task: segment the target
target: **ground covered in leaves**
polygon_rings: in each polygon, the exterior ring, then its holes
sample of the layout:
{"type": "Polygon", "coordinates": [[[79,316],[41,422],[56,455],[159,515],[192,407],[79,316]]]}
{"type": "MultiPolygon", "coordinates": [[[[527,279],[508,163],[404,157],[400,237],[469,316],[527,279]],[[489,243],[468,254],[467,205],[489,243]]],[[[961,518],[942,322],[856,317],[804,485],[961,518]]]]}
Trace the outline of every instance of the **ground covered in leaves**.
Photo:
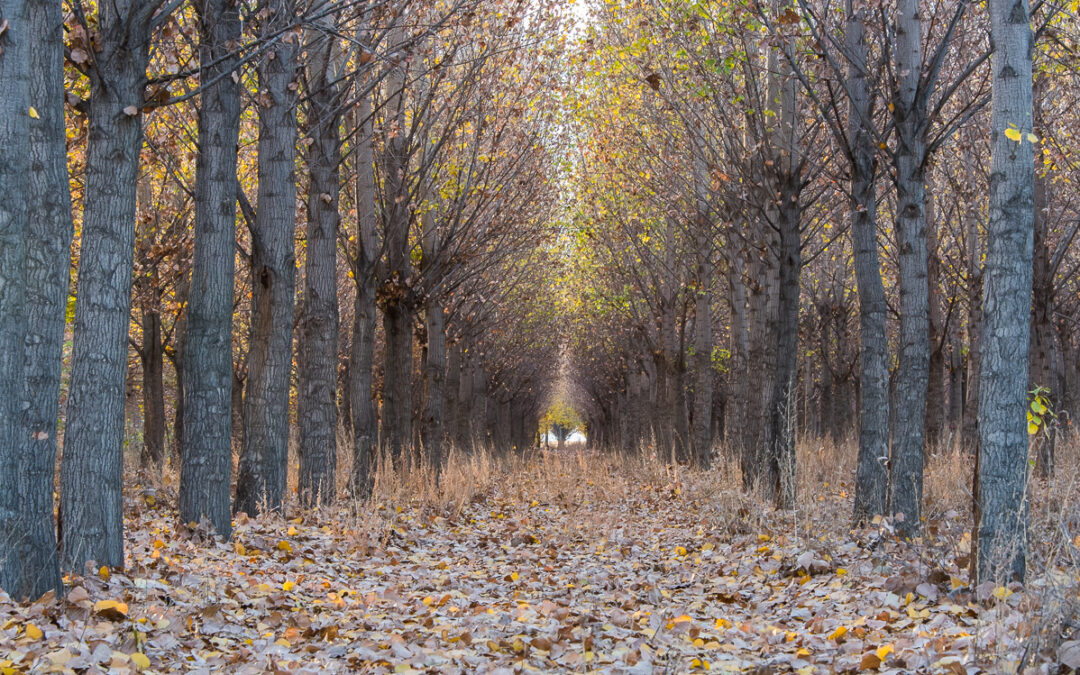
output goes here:
{"type": "MultiPolygon", "coordinates": [[[[814,673],[863,672],[1056,672],[1080,651],[1074,639],[1037,640],[1045,595],[1015,587],[968,588],[963,565],[970,543],[958,514],[947,512],[928,526],[926,540],[913,546],[890,537],[887,523],[854,532],[843,527],[851,502],[845,487],[822,489],[812,513],[777,514],[720,485],[731,477],[641,471],[586,455],[536,462],[482,481],[463,474],[457,494],[431,500],[382,494],[372,502],[279,518],[236,518],[233,541],[217,542],[203,530],[178,527],[168,486],[152,491],[133,486],[128,492],[127,567],[70,578],[66,598],[16,605],[0,594],[0,672],[339,672],[412,673],[610,672],[619,673],[692,672],[814,673]]],[[[1054,578],[1075,593],[1075,585],[1059,571],[1054,578]]]]}

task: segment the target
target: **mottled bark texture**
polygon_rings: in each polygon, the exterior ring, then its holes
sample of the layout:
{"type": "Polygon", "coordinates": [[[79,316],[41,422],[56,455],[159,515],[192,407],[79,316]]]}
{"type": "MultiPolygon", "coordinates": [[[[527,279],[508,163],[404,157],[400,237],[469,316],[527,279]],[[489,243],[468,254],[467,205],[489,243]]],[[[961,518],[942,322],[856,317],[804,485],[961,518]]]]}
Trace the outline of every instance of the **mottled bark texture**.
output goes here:
{"type": "Polygon", "coordinates": [[[242,33],[238,7],[232,0],[201,0],[197,5],[200,35],[200,78],[203,83],[198,120],[199,151],[196,161],[194,257],[185,329],[184,386],[184,445],[182,453],[179,506],[181,522],[190,523],[208,519],[220,536],[231,536],[230,479],[232,460],[232,414],[233,366],[231,337],[235,265],[234,255],[237,197],[237,147],[240,118],[240,86],[229,74],[239,63],[232,53],[242,33]]]}
{"type": "Polygon", "coordinates": [[[383,394],[382,439],[396,467],[400,467],[412,444],[413,321],[415,306],[409,236],[412,219],[411,189],[407,179],[409,160],[405,112],[406,62],[400,61],[391,65],[384,85],[386,92],[385,114],[387,127],[397,132],[388,135],[383,160],[386,276],[379,289],[379,298],[383,316],[385,347],[383,394]]]}
{"type": "Polygon", "coordinates": [[[341,145],[340,135],[341,113],[339,89],[340,55],[328,22],[322,22],[311,32],[306,49],[308,57],[307,82],[309,92],[307,114],[310,136],[314,141],[309,147],[308,161],[307,238],[303,295],[298,330],[298,410],[300,474],[298,491],[303,504],[309,507],[334,501],[337,454],[337,344],[339,317],[336,281],[336,250],[339,216],[341,145]]]}
{"type": "Polygon", "coordinates": [[[993,90],[992,94],[990,204],[983,300],[982,361],[979,396],[979,442],[975,497],[976,582],[1016,580],[1023,581],[1026,567],[1028,510],[1026,489],[1028,444],[1025,419],[1032,279],[1034,196],[1033,141],[1026,136],[1032,131],[1032,37],[1026,0],[991,0],[989,4],[991,22],[993,90]]]}
{"type": "Polygon", "coordinates": [[[872,119],[872,100],[868,81],[867,48],[864,17],[855,0],[848,0],[847,46],[849,57],[848,77],[849,105],[848,140],[851,164],[852,232],[855,272],[860,304],[859,448],[857,462],[854,521],[861,524],[886,513],[887,464],[889,453],[888,344],[886,326],[887,308],[880,268],[876,219],[876,169],[874,141],[868,125],[872,119]]]}
{"type": "Polygon", "coordinates": [[[96,38],[89,73],[91,91],[87,115],[88,135],[85,184],[70,381],[61,476],[60,535],[61,567],[81,574],[87,561],[114,567],[123,567],[122,446],[135,228],[137,177],[142,138],[141,111],[147,67],[151,20],[160,1],[118,0],[98,5],[96,38]]]}
{"type": "Polygon", "coordinates": [[[918,87],[923,70],[922,21],[919,0],[899,0],[897,8],[895,51],[897,88],[892,110],[898,138],[895,159],[897,194],[897,236],[899,247],[900,349],[896,388],[896,424],[889,467],[888,513],[896,519],[898,532],[906,536],[915,535],[920,528],[923,481],[924,434],[929,366],[929,308],[925,208],[925,165],[926,147],[925,96],[918,87]]]}
{"type": "Polygon", "coordinates": [[[287,41],[277,33],[293,20],[294,3],[284,0],[267,3],[268,14],[263,17],[262,35],[276,40],[258,64],[259,85],[258,192],[252,232],[252,310],[250,346],[244,403],[244,423],[234,511],[252,514],[281,511],[286,492],[289,430],[289,396],[291,384],[295,287],[295,256],[296,184],[295,167],[297,130],[296,117],[297,43],[294,35],[287,41]]]}
{"type": "Polygon", "coordinates": [[[53,0],[29,0],[30,59],[30,98],[40,115],[30,120],[30,162],[25,270],[27,331],[25,346],[25,396],[29,406],[22,417],[20,468],[18,479],[24,546],[17,551],[23,576],[11,596],[37,598],[49,590],[61,590],[54,513],[54,485],[63,345],[70,277],[70,259],[73,230],[71,200],[66,161],[66,132],[64,112],[62,7],[53,0]]]}
{"type": "Polygon", "coordinates": [[[27,326],[25,300],[26,275],[24,270],[28,229],[28,211],[27,207],[30,139],[30,49],[32,40],[28,2],[5,0],[0,5],[0,16],[7,25],[0,38],[0,146],[3,150],[0,156],[0,478],[0,587],[17,597],[28,571],[24,570],[18,553],[29,544],[22,529],[23,519],[19,480],[22,467],[21,455],[22,445],[20,419],[24,411],[24,367],[27,326]]]}
{"type": "Polygon", "coordinates": [[[352,414],[353,462],[350,484],[354,495],[363,497],[371,493],[376,467],[378,440],[378,421],[374,398],[375,337],[377,322],[376,297],[376,268],[380,252],[376,215],[374,159],[372,140],[371,99],[365,96],[358,107],[358,119],[356,161],[355,202],[357,206],[357,250],[352,261],[356,292],[349,374],[349,382],[352,414]]]}

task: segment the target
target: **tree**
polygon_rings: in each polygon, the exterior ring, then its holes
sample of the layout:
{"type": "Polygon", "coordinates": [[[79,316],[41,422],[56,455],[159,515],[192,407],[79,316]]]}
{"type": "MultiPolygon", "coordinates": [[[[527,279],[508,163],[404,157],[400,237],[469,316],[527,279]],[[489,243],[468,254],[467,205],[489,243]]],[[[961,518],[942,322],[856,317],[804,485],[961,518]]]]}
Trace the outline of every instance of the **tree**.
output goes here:
{"type": "Polygon", "coordinates": [[[258,167],[258,189],[256,211],[249,219],[252,242],[252,314],[248,368],[244,401],[243,439],[238,472],[235,511],[251,514],[281,510],[286,493],[290,390],[292,369],[295,281],[296,148],[297,132],[296,116],[299,33],[290,29],[297,17],[294,0],[271,0],[266,3],[259,22],[266,49],[258,65],[259,96],[258,167]]]}
{"type": "Polygon", "coordinates": [[[979,443],[975,492],[975,581],[995,580],[1002,576],[1024,581],[1027,549],[1027,461],[1026,404],[1033,253],[1034,197],[1033,149],[1038,140],[1033,133],[1032,35],[1027,1],[992,0],[989,4],[991,24],[993,88],[992,97],[992,165],[990,179],[990,214],[983,300],[983,325],[979,398],[979,443]]]}
{"type": "Polygon", "coordinates": [[[231,411],[233,381],[232,328],[237,190],[237,146],[240,123],[240,87],[231,75],[237,66],[236,43],[242,35],[238,5],[230,0],[203,0],[199,4],[201,105],[199,111],[198,151],[195,186],[195,248],[184,340],[184,433],[180,485],[180,519],[187,524],[208,518],[219,535],[228,539],[231,533],[230,489],[232,424],[231,411]]]}
{"type": "Polygon", "coordinates": [[[308,37],[306,46],[309,62],[306,70],[308,134],[311,140],[307,160],[309,175],[307,202],[308,217],[303,299],[300,314],[298,344],[298,410],[300,468],[299,491],[302,503],[311,506],[334,501],[337,455],[337,349],[339,320],[336,275],[336,259],[339,216],[342,105],[346,90],[343,81],[347,57],[336,38],[337,32],[331,17],[319,21],[308,37]]]}
{"type": "Polygon", "coordinates": [[[89,130],[86,154],[86,175],[69,393],[61,475],[60,544],[62,569],[81,573],[87,560],[115,567],[123,566],[122,451],[126,367],[132,279],[137,180],[142,137],[142,112],[152,27],[167,18],[156,13],[164,0],[121,0],[99,4],[93,31],[80,1],[73,2],[78,23],[74,37],[86,58],[91,91],[87,112],[89,130]]]}
{"type": "Polygon", "coordinates": [[[6,30],[0,33],[0,87],[5,93],[0,108],[0,144],[4,149],[4,159],[0,166],[0,473],[7,478],[0,490],[0,587],[13,594],[27,590],[25,580],[31,573],[19,568],[22,562],[16,552],[28,547],[22,528],[20,481],[22,471],[21,450],[21,404],[25,397],[23,382],[27,322],[25,301],[26,283],[24,270],[28,228],[29,164],[31,104],[30,97],[30,49],[32,38],[29,2],[11,1],[0,4],[0,11],[6,30]]]}
{"type": "Polygon", "coordinates": [[[16,483],[22,501],[19,509],[23,522],[19,527],[26,542],[18,550],[23,579],[10,594],[14,597],[38,598],[49,590],[61,591],[54,513],[54,486],[64,335],[70,280],[70,255],[73,232],[70,190],[67,172],[64,110],[62,10],[59,4],[45,0],[32,0],[29,5],[30,57],[30,99],[38,115],[30,114],[30,155],[28,218],[25,266],[27,334],[25,345],[25,395],[29,405],[21,417],[21,466],[16,483]]]}

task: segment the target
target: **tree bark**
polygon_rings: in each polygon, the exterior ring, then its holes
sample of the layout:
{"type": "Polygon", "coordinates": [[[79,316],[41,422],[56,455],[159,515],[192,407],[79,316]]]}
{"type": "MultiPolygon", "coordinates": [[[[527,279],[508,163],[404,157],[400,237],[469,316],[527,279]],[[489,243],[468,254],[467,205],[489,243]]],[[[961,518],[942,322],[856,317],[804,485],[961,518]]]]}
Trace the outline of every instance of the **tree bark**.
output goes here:
{"type": "Polygon", "coordinates": [[[425,462],[438,473],[441,469],[445,460],[444,452],[443,421],[445,397],[445,384],[447,364],[446,319],[442,305],[437,297],[430,297],[425,314],[425,323],[427,335],[427,356],[424,366],[424,377],[425,391],[422,430],[422,443],[425,462]]]}
{"type": "Polygon", "coordinates": [[[70,260],[73,231],[70,190],[66,162],[66,132],[64,116],[63,55],[63,21],[61,4],[46,0],[29,0],[29,99],[36,104],[39,117],[29,121],[29,160],[25,272],[26,339],[25,344],[25,395],[29,405],[21,419],[21,464],[16,488],[21,498],[19,513],[24,521],[18,526],[23,538],[16,556],[22,576],[12,589],[2,584],[13,598],[38,598],[49,590],[61,590],[54,510],[54,487],[63,347],[70,278],[70,260]]]}
{"type": "Polygon", "coordinates": [[[356,141],[356,180],[357,236],[358,250],[354,260],[353,274],[356,286],[352,343],[350,358],[350,387],[352,403],[353,465],[350,479],[353,494],[362,497],[371,494],[377,462],[378,442],[378,422],[374,400],[374,381],[373,372],[375,356],[376,310],[376,267],[380,252],[377,230],[374,161],[372,141],[371,99],[365,96],[360,102],[358,114],[359,124],[356,141]]]}
{"type": "Polygon", "coordinates": [[[314,142],[310,147],[308,161],[309,172],[308,217],[304,294],[300,317],[298,348],[298,409],[300,469],[299,490],[301,501],[308,506],[334,502],[337,455],[336,437],[337,419],[337,347],[339,316],[336,279],[336,251],[339,216],[341,145],[338,73],[340,66],[335,39],[327,33],[307,45],[309,102],[307,116],[314,142]]]}
{"type": "Polygon", "coordinates": [[[874,516],[886,514],[887,463],[889,452],[889,412],[887,306],[880,268],[876,219],[877,207],[875,182],[876,178],[875,151],[873,139],[866,125],[872,118],[872,100],[867,80],[867,49],[863,9],[855,9],[856,0],[849,0],[846,38],[851,60],[848,73],[850,98],[848,140],[852,151],[852,231],[855,270],[860,306],[859,446],[857,462],[854,519],[857,525],[869,522],[874,516]]]}
{"type": "Polygon", "coordinates": [[[30,157],[30,64],[32,39],[29,2],[8,0],[0,5],[0,12],[7,29],[0,37],[0,127],[0,146],[4,153],[0,166],[0,475],[3,479],[0,483],[0,586],[19,601],[35,571],[25,567],[19,552],[37,548],[23,528],[27,521],[22,511],[24,461],[20,454],[25,443],[21,440],[23,408],[27,393],[24,384],[27,333],[26,276],[25,268],[29,225],[28,212],[30,157]]]}
{"type": "Polygon", "coordinates": [[[793,508],[795,497],[795,447],[796,415],[795,395],[797,386],[801,259],[800,156],[798,141],[797,81],[787,60],[780,62],[775,54],[770,54],[770,99],[777,103],[776,113],[777,125],[770,138],[774,160],[775,193],[779,200],[775,210],[779,237],[778,258],[779,288],[776,329],[772,342],[775,347],[775,368],[768,407],[768,455],[765,463],[766,487],[775,504],[784,508],[793,508]],[[778,93],[772,95],[774,86],[778,93]]]}
{"type": "Polygon", "coordinates": [[[992,94],[990,204],[983,301],[984,325],[979,401],[979,443],[975,503],[976,583],[1009,579],[1023,581],[1026,569],[1028,508],[1026,491],[1028,443],[1025,420],[1031,302],[1034,198],[1033,142],[1025,136],[1032,131],[1032,37],[1026,0],[991,0],[990,4],[993,87],[992,94]]]}
{"type": "MultiPolygon", "coordinates": [[[[291,385],[295,290],[296,150],[296,106],[297,46],[295,41],[276,43],[259,64],[258,73],[261,95],[259,99],[258,177],[257,208],[251,234],[252,311],[244,409],[244,421],[234,511],[251,514],[281,511],[286,492],[289,433],[289,401],[291,385]]],[[[267,6],[273,12],[264,18],[263,34],[268,39],[294,19],[295,5],[291,0],[275,0],[267,6]]]]}
{"type": "Polygon", "coordinates": [[[216,76],[231,72],[240,65],[233,52],[242,32],[238,6],[229,0],[202,0],[197,6],[200,28],[200,80],[205,83],[199,113],[199,151],[196,163],[195,208],[195,247],[185,329],[184,388],[184,448],[182,453],[179,508],[181,522],[190,523],[208,519],[221,537],[231,536],[230,481],[232,462],[232,415],[233,365],[231,332],[234,294],[236,209],[237,199],[237,149],[241,109],[239,84],[227,75],[213,81],[216,76]]]}
{"type": "Polygon", "coordinates": [[[82,574],[87,560],[112,567],[123,567],[122,460],[125,393],[133,264],[138,167],[142,141],[141,109],[146,78],[151,19],[159,1],[118,0],[98,6],[98,34],[90,70],[85,197],[83,208],[70,383],[61,475],[61,569],[82,574]]]}
{"type": "Polygon", "coordinates": [[[153,308],[142,307],[142,321],[143,341],[140,357],[143,373],[143,444],[140,461],[143,467],[158,470],[162,467],[165,456],[165,414],[163,373],[164,369],[160,313],[153,308]]]}
{"type": "Polygon", "coordinates": [[[410,187],[407,181],[409,158],[406,140],[405,91],[407,66],[403,62],[392,65],[386,81],[387,99],[385,106],[388,125],[396,127],[397,132],[387,139],[384,159],[385,201],[385,241],[387,276],[379,290],[382,301],[385,349],[383,395],[382,438],[396,467],[400,468],[412,441],[413,316],[414,312],[410,234],[411,216],[410,187]]]}
{"type": "Polygon", "coordinates": [[[897,192],[897,228],[899,248],[900,288],[900,355],[897,376],[896,423],[889,469],[889,513],[896,520],[898,532],[905,536],[914,536],[921,527],[921,502],[923,485],[924,436],[929,365],[929,312],[925,204],[925,177],[926,129],[918,96],[919,81],[922,70],[922,22],[919,0],[899,0],[896,27],[896,67],[898,87],[893,113],[897,132],[896,166],[897,192]]]}
{"type": "MultiPolygon", "coordinates": [[[[1061,379],[1055,367],[1056,344],[1053,320],[1055,309],[1054,271],[1051,264],[1047,210],[1048,206],[1047,184],[1044,167],[1036,165],[1034,179],[1032,311],[1029,360],[1030,366],[1029,389],[1044,387],[1048,389],[1052,408],[1060,408],[1062,400],[1061,379]]],[[[1049,424],[1034,440],[1036,451],[1036,471],[1041,478],[1046,478],[1053,474],[1058,425],[1049,424]]],[[[1037,136],[1044,133],[1041,105],[1045,87],[1045,75],[1036,78],[1033,90],[1033,129],[1037,136]]]]}

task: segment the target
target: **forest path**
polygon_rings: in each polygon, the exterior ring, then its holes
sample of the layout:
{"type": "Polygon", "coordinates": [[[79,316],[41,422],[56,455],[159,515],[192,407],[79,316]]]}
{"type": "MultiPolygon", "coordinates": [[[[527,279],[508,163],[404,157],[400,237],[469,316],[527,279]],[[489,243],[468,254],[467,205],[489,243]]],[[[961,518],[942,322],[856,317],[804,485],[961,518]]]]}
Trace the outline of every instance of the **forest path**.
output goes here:
{"type": "MultiPolygon", "coordinates": [[[[947,594],[959,569],[929,570],[888,539],[867,550],[877,530],[852,533],[837,528],[850,503],[843,491],[821,496],[820,509],[795,538],[788,519],[716,487],[720,474],[645,474],[579,454],[545,461],[548,473],[525,470],[464,484],[464,474],[449,478],[442,504],[384,497],[357,517],[348,508],[292,519],[238,517],[232,543],[212,542],[199,532],[175,533],[175,516],[161,490],[154,499],[132,489],[128,500],[127,571],[76,579],[66,602],[18,607],[0,602],[0,667],[135,670],[140,664],[158,672],[629,672],[849,672],[864,670],[976,673],[975,658],[1013,651],[1020,593],[983,607],[947,594]]],[[[957,533],[943,523],[930,550],[946,550],[957,533]]]]}

